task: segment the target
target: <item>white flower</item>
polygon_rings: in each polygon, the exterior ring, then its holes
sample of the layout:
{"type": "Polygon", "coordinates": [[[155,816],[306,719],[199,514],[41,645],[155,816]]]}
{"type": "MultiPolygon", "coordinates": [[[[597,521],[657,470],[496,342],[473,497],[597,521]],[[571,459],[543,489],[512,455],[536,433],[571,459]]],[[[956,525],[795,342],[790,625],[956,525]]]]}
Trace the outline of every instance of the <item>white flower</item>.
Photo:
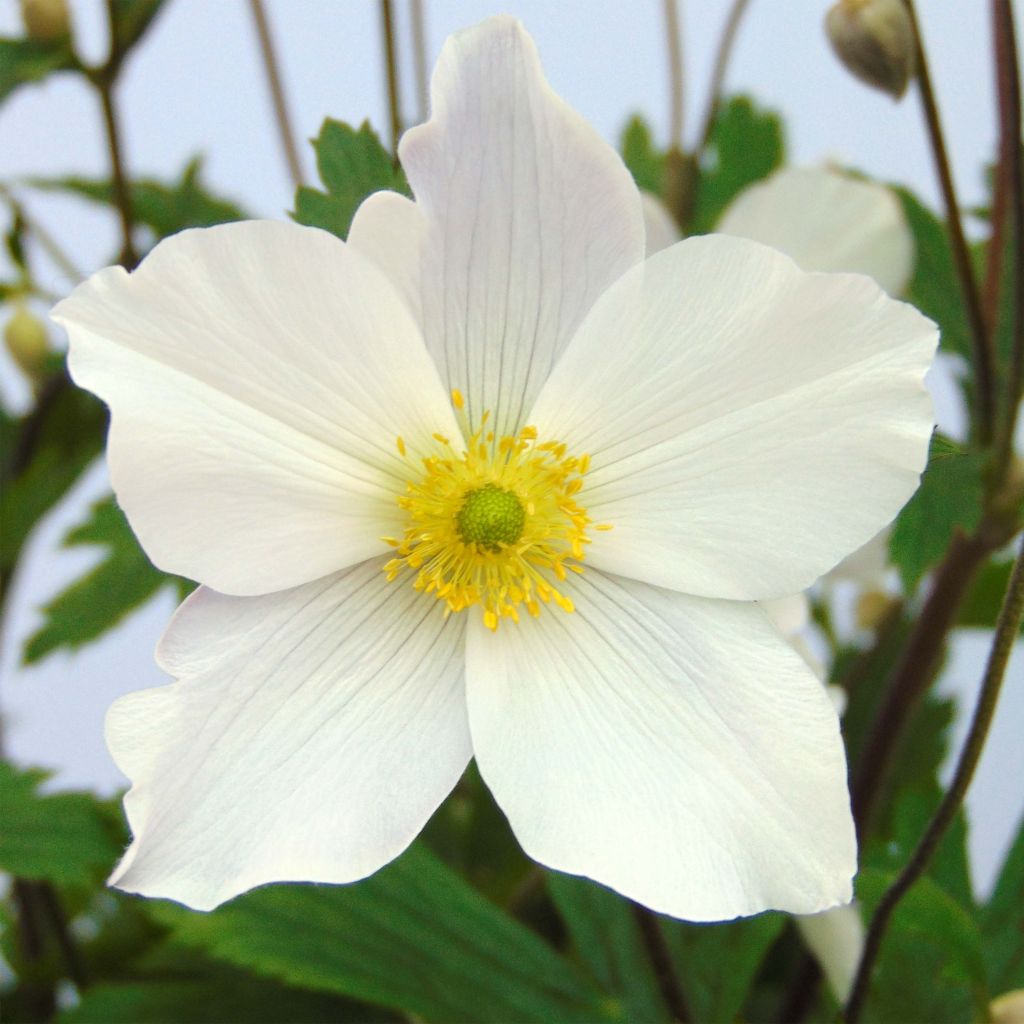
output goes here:
{"type": "Polygon", "coordinates": [[[381,192],[363,203],[346,245],[321,231],[279,223],[247,223],[184,233],[159,245],[131,276],[114,267],[97,274],[55,310],[71,335],[71,372],[112,407],[108,458],[115,491],[153,562],[205,584],[176,613],[157,654],[178,683],[120,699],[109,714],[108,745],[133,784],[125,800],[134,840],[112,880],[122,888],[206,908],[272,880],[356,881],[404,850],[474,757],[526,852],[545,865],[594,878],[661,912],[706,921],[776,908],[809,913],[849,899],[856,853],[837,718],[820,684],[753,602],[799,591],[878,530],[912,493],[925,460],[932,412],[921,380],[937,343],[935,326],[861,276],[805,274],[788,258],[750,241],[717,236],[683,241],[645,262],[641,198],[619,158],[544,82],[533,43],[515,21],[500,17],[448,40],[433,79],[433,119],[406,134],[399,150],[416,202],[381,192]]]}

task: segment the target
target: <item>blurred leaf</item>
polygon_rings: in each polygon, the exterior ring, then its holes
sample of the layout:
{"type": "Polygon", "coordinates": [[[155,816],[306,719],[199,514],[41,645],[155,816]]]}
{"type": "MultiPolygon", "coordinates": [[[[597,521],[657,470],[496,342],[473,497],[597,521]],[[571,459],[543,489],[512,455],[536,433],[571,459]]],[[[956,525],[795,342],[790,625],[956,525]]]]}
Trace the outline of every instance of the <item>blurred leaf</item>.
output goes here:
{"type": "Polygon", "coordinates": [[[159,919],[173,928],[176,941],[200,949],[214,957],[300,987],[341,994],[441,1021],[479,1020],[571,1022],[615,1019],[614,1012],[568,963],[531,932],[484,899],[422,847],[415,847],[371,878],[344,887],[276,886],[251,892],[208,914],[195,914],[166,903],[154,907],[159,919]]]}
{"type": "Polygon", "coordinates": [[[665,154],[661,149],[655,146],[649,124],[640,114],[631,116],[623,132],[620,146],[623,160],[633,176],[638,188],[659,196],[663,195],[665,174],[665,154]]]}
{"type": "Polygon", "coordinates": [[[294,218],[297,222],[327,230],[342,238],[346,237],[357,207],[371,193],[381,190],[393,190],[409,194],[402,171],[395,169],[392,159],[367,121],[357,130],[342,122],[326,119],[317,138],[313,142],[316,152],[318,169],[326,192],[303,186],[297,190],[294,218]]]}
{"type": "Polygon", "coordinates": [[[0,574],[6,576],[11,571],[21,546],[38,520],[62,498],[102,448],[107,418],[103,405],[89,393],[76,388],[64,377],[54,376],[42,394],[35,412],[15,422],[12,429],[4,431],[4,449],[0,456],[0,520],[4,524],[0,534],[0,574]],[[18,466],[29,447],[32,455],[23,467],[18,466]]]}
{"type": "MultiPolygon", "coordinates": [[[[994,628],[1008,585],[1013,563],[1012,559],[990,561],[980,571],[959,611],[958,626],[966,628],[994,628]]],[[[1020,630],[1024,634],[1024,624],[1020,630]]]]}
{"type": "Polygon", "coordinates": [[[24,879],[44,880],[63,885],[89,884],[109,871],[120,850],[93,796],[83,793],[39,794],[38,788],[49,776],[41,770],[19,770],[5,762],[0,762],[0,807],[4,808],[0,822],[0,869],[24,879]]]}
{"type": "MultiPolygon", "coordinates": [[[[202,162],[198,156],[188,163],[178,181],[168,184],[152,179],[136,179],[131,184],[132,213],[136,222],[149,226],[159,239],[191,227],[205,227],[245,219],[246,213],[234,203],[211,195],[201,180],[202,162]]],[[[69,192],[93,202],[109,205],[116,205],[113,184],[108,180],[69,176],[55,179],[38,178],[30,179],[28,184],[41,190],[69,192]]]]}
{"type": "Polygon", "coordinates": [[[623,1018],[628,1021],[654,1022],[672,1020],[664,1005],[644,942],[627,900],[611,891],[584,878],[549,871],[545,873],[547,887],[572,938],[573,944],[583,962],[603,989],[621,1005],[623,1018]]]}
{"type": "Polygon", "coordinates": [[[0,38],[0,104],[16,89],[22,85],[42,80],[52,73],[77,67],[77,63],[68,38],[51,41],[38,41],[26,38],[0,38]]]}
{"type": "Polygon", "coordinates": [[[936,434],[932,441],[928,464],[917,491],[898,516],[890,540],[890,559],[898,569],[907,592],[912,593],[927,571],[941,560],[957,527],[968,532],[976,526],[981,517],[984,487],[982,476],[986,458],[982,452],[962,451],[950,454],[950,441],[936,434]]]}
{"type": "Polygon", "coordinates": [[[94,505],[87,521],[72,529],[63,540],[64,547],[97,546],[105,549],[103,559],[98,565],[68,587],[43,608],[44,622],[25,644],[24,661],[31,664],[60,648],[75,649],[95,639],[119,623],[126,615],[168,584],[176,586],[179,597],[184,597],[192,587],[188,582],[168,575],[153,567],[136,540],[123,513],[111,496],[94,505]]]}
{"type": "MultiPolygon", "coordinates": [[[[895,910],[876,965],[864,1019],[881,1024],[904,1024],[908,1021],[927,1021],[931,1024],[963,1024],[964,1020],[985,1019],[988,997],[980,933],[974,918],[927,876],[918,881],[895,910]]],[[[857,896],[864,906],[866,922],[894,875],[863,868],[857,878],[857,896]]]]}
{"type": "Polygon", "coordinates": [[[969,360],[970,348],[966,317],[959,284],[954,268],[948,234],[942,221],[907,189],[894,186],[894,190],[900,200],[915,243],[915,263],[913,275],[906,293],[906,298],[941,328],[940,344],[943,351],[957,354],[969,360]]]}
{"type": "Polygon", "coordinates": [[[738,1019],[758,971],[769,949],[778,937],[785,923],[785,914],[769,912],[754,917],[719,923],[693,924],[661,918],[662,930],[672,951],[681,982],[695,1019],[699,1021],[733,1021],[738,1019]]]}
{"type": "Polygon", "coordinates": [[[121,52],[126,52],[140,42],[165,4],[166,0],[111,0],[121,52]]]}
{"type": "Polygon", "coordinates": [[[749,97],[736,96],[721,104],[700,170],[692,230],[696,234],[712,231],[719,218],[731,201],[746,187],[766,177],[783,163],[785,152],[785,143],[781,119],[776,113],[759,108],[749,97]]]}
{"type": "Polygon", "coordinates": [[[981,915],[981,923],[991,994],[998,995],[1014,989],[1024,988],[1024,824],[1023,822],[1007,856],[992,894],[981,915]]]}

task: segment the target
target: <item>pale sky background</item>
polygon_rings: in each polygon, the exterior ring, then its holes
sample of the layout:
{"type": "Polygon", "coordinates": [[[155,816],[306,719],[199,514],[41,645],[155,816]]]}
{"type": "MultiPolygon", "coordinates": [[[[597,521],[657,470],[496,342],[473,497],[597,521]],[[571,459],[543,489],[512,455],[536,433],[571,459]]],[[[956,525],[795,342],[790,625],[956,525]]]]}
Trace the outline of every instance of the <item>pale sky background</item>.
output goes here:
{"type": "MultiPolygon", "coordinates": [[[[175,179],[190,157],[203,152],[210,191],[236,200],[254,215],[283,218],[292,205],[292,190],[279,148],[248,6],[241,0],[172,0],[126,68],[119,93],[130,172],[175,179]]],[[[19,762],[57,768],[57,784],[113,791],[123,784],[102,743],[102,718],[109,702],[124,692],[165,682],[152,660],[153,647],[174,605],[168,593],[153,601],[99,642],[74,655],[54,655],[30,670],[18,666],[18,651],[39,621],[37,607],[94,563],[88,550],[58,551],[60,538],[106,490],[105,470],[98,465],[36,532],[25,555],[3,643],[0,692],[8,753],[19,762]]],[[[939,201],[916,98],[912,93],[898,104],[854,81],[833,59],[821,29],[825,0],[752,0],[733,59],[727,83],[785,114],[791,162],[807,165],[833,158],[914,188],[934,206],[939,201]]],[[[548,77],[557,91],[614,142],[629,114],[641,110],[664,137],[668,104],[659,0],[591,2],[540,0],[425,0],[430,65],[448,33],[504,10],[520,17],[537,40],[548,77]]],[[[266,0],[298,139],[314,137],[325,115],[359,124],[366,117],[387,136],[378,6],[373,0],[266,0]]],[[[981,169],[994,152],[995,126],[987,5],[980,0],[918,0],[961,198],[967,206],[983,199],[981,169]]],[[[27,86],[0,108],[0,181],[10,184],[27,175],[109,175],[98,107],[94,96],[72,76],[57,76],[40,86],[27,86]]],[[[987,889],[1024,808],[1024,768],[1019,737],[1024,733],[1024,654],[1018,642],[990,742],[968,801],[976,880],[987,889]]],[[[119,245],[113,216],[70,197],[25,195],[29,211],[62,242],[78,267],[88,273],[109,262],[119,245]]],[[[728,4],[723,0],[682,0],[685,39],[687,139],[696,131],[716,42],[728,4]]],[[[960,633],[940,685],[972,705],[988,645],[984,633],[960,633]]],[[[79,50],[87,59],[100,60],[106,48],[99,0],[71,0],[79,50]]],[[[406,3],[398,0],[406,122],[417,120],[406,3]]],[[[7,400],[21,409],[28,399],[23,382],[0,354],[0,385],[7,400]]],[[[942,426],[955,433],[963,416],[940,374],[936,384],[942,426]]],[[[16,0],[0,0],[0,35],[21,33],[16,0]]],[[[50,269],[38,276],[58,295],[67,291],[68,283],[50,269]]],[[[301,144],[307,181],[316,183],[313,150],[301,144]]],[[[0,255],[0,277],[11,277],[4,255],[0,255]]],[[[967,726],[960,715],[958,742],[967,726]]]]}

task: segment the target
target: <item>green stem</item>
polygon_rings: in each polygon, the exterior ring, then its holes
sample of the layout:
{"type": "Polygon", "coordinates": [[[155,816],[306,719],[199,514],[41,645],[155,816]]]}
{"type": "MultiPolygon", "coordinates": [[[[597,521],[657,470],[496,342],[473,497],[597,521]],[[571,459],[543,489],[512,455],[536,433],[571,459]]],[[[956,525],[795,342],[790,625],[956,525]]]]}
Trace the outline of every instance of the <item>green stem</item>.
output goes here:
{"type": "Polygon", "coordinates": [[[402,131],[402,124],[394,24],[394,14],[391,0],[381,0],[381,18],[386,86],[387,90],[391,133],[391,149],[397,165],[397,154],[398,144],[402,131]]]}
{"type": "Polygon", "coordinates": [[[899,902],[925,871],[940,842],[955,818],[969,788],[982,753],[995,712],[1006,670],[1024,613],[1024,541],[1022,541],[997,622],[993,641],[970,729],[950,786],[908,863],[883,896],[873,915],[865,941],[865,946],[845,1013],[846,1024],[856,1024],[864,1007],[872,973],[890,920],[899,902]]]}

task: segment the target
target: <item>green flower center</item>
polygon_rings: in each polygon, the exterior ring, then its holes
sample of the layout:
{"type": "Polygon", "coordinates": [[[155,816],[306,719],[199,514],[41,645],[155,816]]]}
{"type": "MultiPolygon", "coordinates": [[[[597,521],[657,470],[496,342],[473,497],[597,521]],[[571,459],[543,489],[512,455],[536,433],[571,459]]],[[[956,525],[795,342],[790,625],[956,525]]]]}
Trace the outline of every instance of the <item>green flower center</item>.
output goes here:
{"type": "Polygon", "coordinates": [[[457,516],[458,533],[466,544],[474,543],[492,551],[498,551],[501,544],[510,545],[516,543],[522,535],[526,516],[525,509],[515,493],[488,483],[484,487],[467,492],[457,516]]]}

